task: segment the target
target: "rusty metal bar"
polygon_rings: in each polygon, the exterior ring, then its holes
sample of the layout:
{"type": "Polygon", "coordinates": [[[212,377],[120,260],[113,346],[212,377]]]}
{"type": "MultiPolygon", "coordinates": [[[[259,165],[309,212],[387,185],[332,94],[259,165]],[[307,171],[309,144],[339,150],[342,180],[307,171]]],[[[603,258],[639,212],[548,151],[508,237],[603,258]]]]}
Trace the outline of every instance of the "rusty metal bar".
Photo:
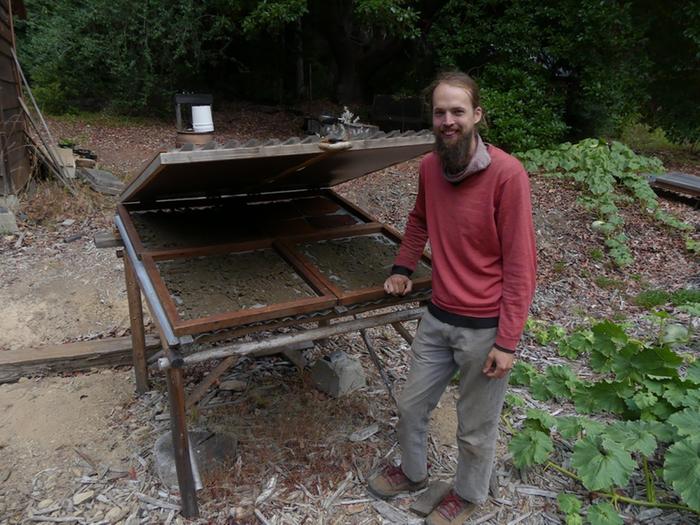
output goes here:
{"type": "Polygon", "coordinates": [[[196,489],[191,459],[186,417],[183,369],[171,368],[166,373],[169,398],[171,430],[179,489],[180,490],[182,513],[185,518],[197,517],[199,513],[196,494],[196,489]]]}
{"type": "Polygon", "coordinates": [[[124,247],[126,251],[126,255],[130,260],[143,294],[147,301],[151,312],[167,344],[171,348],[177,348],[184,342],[175,335],[169,322],[166,314],[159,302],[158,297],[143,265],[137,256],[130,238],[127,234],[126,229],[120,217],[116,215],[115,222],[124,243],[124,247]]]}
{"type": "Polygon", "coordinates": [[[134,369],[136,388],[138,394],[143,394],[149,389],[148,376],[148,371],[145,350],[145,339],[142,304],[141,297],[141,292],[129,257],[124,257],[124,264],[126,285],[130,319],[132,347],[132,355],[134,369]]]}
{"type": "MultiPolygon", "coordinates": [[[[235,355],[241,356],[251,354],[258,351],[281,347],[292,344],[317,340],[344,333],[352,332],[387,324],[418,319],[423,315],[425,308],[419,307],[354,320],[337,323],[330,326],[307,330],[293,334],[287,334],[259,341],[243,343],[238,343],[208,350],[201,351],[178,360],[177,366],[187,366],[213,359],[220,359],[235,355]]],[[[163,357],[158,360],[158,367],[162,370],[167,370],[173,367],[173,361],[168,357],[163,357]]]]}

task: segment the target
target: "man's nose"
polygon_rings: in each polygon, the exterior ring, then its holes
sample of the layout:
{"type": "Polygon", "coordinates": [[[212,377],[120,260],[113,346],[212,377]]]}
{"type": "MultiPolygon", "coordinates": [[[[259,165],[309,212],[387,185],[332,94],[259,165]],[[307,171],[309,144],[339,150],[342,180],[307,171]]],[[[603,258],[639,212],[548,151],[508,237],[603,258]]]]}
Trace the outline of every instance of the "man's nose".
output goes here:
{"type": "Polygon", "coordinates": [[[455,121],[454,117],[450,112],[446,112],[444,118],[444,120],[445,124],[449,125],[454,123],[455,121]]]}

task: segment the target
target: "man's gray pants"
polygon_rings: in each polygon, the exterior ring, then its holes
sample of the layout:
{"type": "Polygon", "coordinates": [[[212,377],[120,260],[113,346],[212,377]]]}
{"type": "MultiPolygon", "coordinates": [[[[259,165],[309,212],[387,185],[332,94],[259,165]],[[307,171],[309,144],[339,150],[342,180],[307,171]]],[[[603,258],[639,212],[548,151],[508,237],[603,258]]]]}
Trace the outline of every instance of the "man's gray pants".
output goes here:
{"type": "Polygon", "coordinates": [[[427,311],[421,320],[412,348],[412,363],[408,378],[398,400],[399,411],[398,438],[402,453],[402,470],[410,480],[419,481],[427,477],[427,439],[430,413],[436,406],[443,392],[457,371],[461,372],[457,405],[458,425],[457,435],[458,463],[454,486],[458,495],[472,503],[483,503],[488,497],[489,481],[494,461],[500,415],[509,378],[490,379],[482,373],[485,361],[494,344],[497,328],[479,329],[457,327],[441,322],[427,311]]]}

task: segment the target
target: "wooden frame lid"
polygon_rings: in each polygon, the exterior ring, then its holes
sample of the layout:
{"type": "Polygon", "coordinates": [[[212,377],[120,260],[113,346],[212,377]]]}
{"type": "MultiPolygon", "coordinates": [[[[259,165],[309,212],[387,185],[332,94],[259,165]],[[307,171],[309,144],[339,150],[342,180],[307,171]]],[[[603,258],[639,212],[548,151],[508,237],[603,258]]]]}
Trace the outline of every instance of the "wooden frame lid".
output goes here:
{"type": "Polygon", "coordinates": [[[312,137],[302,140],[292,139],[282,142],[273,139],[263,143],[252,141],[241,144],[235,141],[219,146],[213,142],[201,147],[188,145],[176,150],[160,153],[128,184],[119,197],[120,202],[137,202],[209,196],[275,192],[325,188],[334,186],[424,154],[432,149],[434,138],[429,130],[414,132],[384,134],[380,132],[367,139],[349,141],[338,149],[326,149],[327,145],[312,137]]]}

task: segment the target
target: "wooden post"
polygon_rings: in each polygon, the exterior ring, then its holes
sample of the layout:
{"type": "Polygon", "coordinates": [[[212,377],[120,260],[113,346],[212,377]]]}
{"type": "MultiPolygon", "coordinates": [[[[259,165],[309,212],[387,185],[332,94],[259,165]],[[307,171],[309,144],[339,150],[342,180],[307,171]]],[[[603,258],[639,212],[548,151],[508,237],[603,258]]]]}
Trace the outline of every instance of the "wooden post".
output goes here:
{"type": "Polygon", "coordinates": [[[169,368],[166,373],[170,408],[171,431],[178,483],[180,492],[182,513],[184,517],[190,518],[199,516],[192,466],[190,457],[186,419],[185,398],[183,372],[182,368],[169,368]]]}
{"type": "Polygon", "coordinates": [[[141,294],[134,270],[128,256],[123,256],[126,283],[130,320],[133,362],[135,376],[136,388],[138,394],[142,394],[149,390],[148,373],[145,346],[145,340],[141,294]]]}
{"type": "Polygon", "coordinates": [[[404,340],[410,345],[413,343],[413,337],[403,325],[399,322],[397,322],[390,324],[404,340]]]}

